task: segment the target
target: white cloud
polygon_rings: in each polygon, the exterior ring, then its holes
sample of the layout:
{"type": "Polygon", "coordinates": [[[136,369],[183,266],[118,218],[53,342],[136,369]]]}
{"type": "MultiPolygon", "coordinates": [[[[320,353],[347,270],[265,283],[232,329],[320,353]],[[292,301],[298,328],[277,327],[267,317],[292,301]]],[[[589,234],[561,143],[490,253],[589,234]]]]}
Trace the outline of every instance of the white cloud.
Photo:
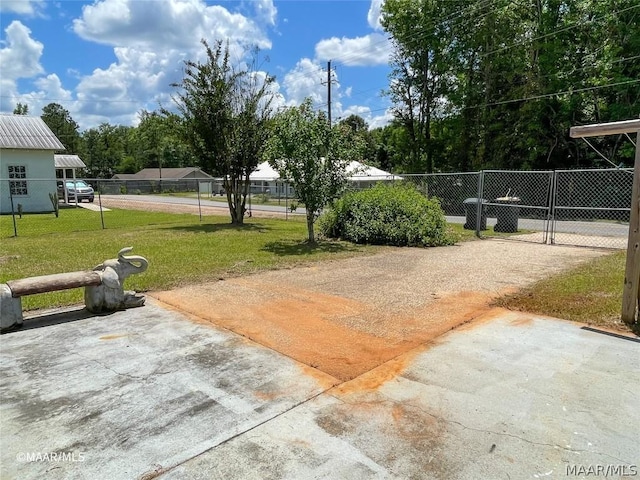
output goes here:
{"type": "Polygon", "coordinates": [[[385,0],[371,0],[370,7],[368,13],[368,22],[369,26],[375,30],[383,30],[380,22],[381,18],[381,7],[385,0]]]}
{"type": "Polygon", "coordinates": [[[326,71],[316,62],[307,58],[302,58],[292,70],[285,75],[283,84],[286,94],[288,105],[298,105],[302,103],[309,96],[316,105],[327,102],[327,86],[322,84],[326,79],[326,71]]]}
{"type": "Polygon", "coordinates": [[[378,113],[379,110],[372,111],[370,107],[358,105],[352,105],[343,110],[340,116],[341,119],[345,119],[351,115],[357,115],[364,119],[367,123],[370,130],[376,128],[383,127],[390,123],[393,119],[393,115],[389,109],[387,109],[380,115],[374,115],[374,113],[378,113]]]}
{"type": "Polygon", "coordinates": [[[40,13],[44,8],[45,4],[45,0],[3,0],[0,3],[0,12],[9,12],[22,15],[33,16],[40,13]]]}
{"type": "Polygon", "coordinates": [[[108,66],[97,68],[90,74],[81,78],[77,88],[78,110],[87,122],[104,121],[115,123],[124,118],[133,118],[142,108],[154,110],[161,104],[172,109],[171,95],[175,90],[170,84],[181,80],[185,60],[204,61],[206,55],[200,39],[205,38],[212,47],[218,39],[228,41],[232,64],[241,64],[247,53],[249,45],[256,45],[262,49],[270,49],[271,43],[258,21],[263,25],[274,23],[277,12],[271,0],[260,0],[253,3],[259,19],[255,20],[217,5],[209,6],[201,0],[173,0],[151,1],[127,0],[100,0],[90,5],[84,6],[81,17],[73,21],[73,30],[84,39],[113,46],[116,61],[108,66]]]}
{"type": "Polygon", "coordinates": [[[5,47],[0,50],[0,69],[3,79],[14,80],[21,78],[27,78],[35,76],[43,72],[40,60],[43,50],[43,44],[31,38],[31,30],[25,26],[19,21],[13,21],[5,30],[6,36],[6,40],[2,42],[5,47]]]}
{"type": "Polygon", "coordinates": [[[43,72],[40,60],[43,50],[43,44],[31,38],[31,31],[19,21],[14,21],[5,29],[6,39],[1,42],[0,57],[0,70],[2,74],[0,78],[0,111],[11,112],[18,102],[27,104],[32,112],[34,111],[33,105],[28,102],[26,97],[18,92],[17,79],[35,77],[43,72]]]}
{"type": "Polygon", "coordinates": [[[367,121],[369,125],[369,129],[372,129],[384,127],[391,123],[395,119],[390,107],[384,113],[380,115],[370,116],[367,121]]]}
{"type": "MultiPolygon", "coordinates": [[[[108,45],[133,47],[158,51],[173,49],[193,48],[203,37],[212,43],[218,39],[228,40],[230,43],[255,44],[263,49],[271,47],[271,43],[257,24],[252,20],[238,13],[233,13],[219,5],[207,6],[202,0],[176,0],[150,1],[126,0],[102,0],[90,5],[83,6],[82,17],[73,21],[73,30],[83,38],[108,45]]],[[[266,8],[269,1],[259,2],[266,8]]],[[[261,12],[275,16],[275,12],[261,12]]]]}
{"type": "Polygon", "coordinates": [[[257,17],[262,21],[268,25],[275,26],[277,15],[277,10],[273,3],[273,0],[253,0],[251,3],[253,4],[257,17]]]}
{"type": "Polygon", "coordinates": [[[34,83],[39,88],[43,98],[45,99],[53,98],[57,101],[68,101],[72,99],[72,92],[63,88],[62,84],[59,78],[56,74],[49,74],[48,76],[37,79],[34,83]]]}
{"type": "Polygon", "coordinates": [[[370,66],[387,64],[389,60],[392,49],[391,44],[387,37],[383,34],[377,33],[372,33],[361,37],[351,38],[342,37],[342,38],[333,37],[329,39],[324,39],[317,43],[315,48],[316,56],[319,60],[334,60],[348,66],[370,66]]]}

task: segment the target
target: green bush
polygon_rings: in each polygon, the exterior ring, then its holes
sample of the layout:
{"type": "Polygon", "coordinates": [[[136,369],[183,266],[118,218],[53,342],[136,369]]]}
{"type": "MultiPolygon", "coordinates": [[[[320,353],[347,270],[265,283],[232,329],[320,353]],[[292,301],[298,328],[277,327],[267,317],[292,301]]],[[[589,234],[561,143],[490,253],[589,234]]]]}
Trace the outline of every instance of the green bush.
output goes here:
{"type": "Polygon", "coordinates": [[[444,213],[437,198],[427,198],[412,185],[403,184],[389,185],[379,183],[375,187],[365,190],[348,193],[341,198],[320,218],[318,223],[320,232],[327,237],[339,238],[356,243],[402,246],[436,246],[453,244],[456,240],[454,234],[448,230],[444,213]]]}
{"type": "Polygon", "coordinates": [[[270,194],[268,193],[260,193],[255,196],[255,203],[261,204],[265,204],[269,202],[270,198],[270,194]]]}

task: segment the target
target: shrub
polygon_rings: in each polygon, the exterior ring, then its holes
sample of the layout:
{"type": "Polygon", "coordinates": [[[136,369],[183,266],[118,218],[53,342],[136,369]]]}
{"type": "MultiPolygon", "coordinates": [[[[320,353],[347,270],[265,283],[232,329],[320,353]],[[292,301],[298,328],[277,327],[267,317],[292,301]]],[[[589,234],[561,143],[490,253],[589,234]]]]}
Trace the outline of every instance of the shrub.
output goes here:
{"type": "Polygon", "coordinates": [[[339,238],[357,243],[378,244],[400,246],[437,246],[454,244],[456,239],[453,234],[448,231],[444,213],[437,198],[427,198],[412,185],[403,184],[387,185],[380,183],[374,187],[366,190],[348,193],[338,200],[319,220],[319,229],[322,234],[329,237],[339,238]]]}
{"type": "Polygon", "coordinates": [[[255,202],[259,204],[265,204],[269,202],[270,198],[270,194],[268,193],[260,193],[255,196],[255,202]]]}

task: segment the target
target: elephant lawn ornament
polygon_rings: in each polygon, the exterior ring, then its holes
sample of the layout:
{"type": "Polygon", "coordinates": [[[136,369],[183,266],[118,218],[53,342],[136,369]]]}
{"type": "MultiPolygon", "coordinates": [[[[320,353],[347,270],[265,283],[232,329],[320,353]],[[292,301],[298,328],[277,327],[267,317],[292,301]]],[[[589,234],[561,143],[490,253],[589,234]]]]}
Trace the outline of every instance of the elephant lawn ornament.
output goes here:
{"type": "Polygon", "coordinates": [[[132,274],[144,272],[148,266],[148,262],[143,256],[124,256],[128,252],[132,251],[133,247],[127,247],[120,250],[117,259],[110,259],[95,267],[93,271],[98,272],[101,278],[101,285],[85,287],[85,303],[87,310],[93,313],[108,312],[144,305],[145,297],[137,294],[133,291],[125,291],[123,286],[125,279],[132,274]]]}

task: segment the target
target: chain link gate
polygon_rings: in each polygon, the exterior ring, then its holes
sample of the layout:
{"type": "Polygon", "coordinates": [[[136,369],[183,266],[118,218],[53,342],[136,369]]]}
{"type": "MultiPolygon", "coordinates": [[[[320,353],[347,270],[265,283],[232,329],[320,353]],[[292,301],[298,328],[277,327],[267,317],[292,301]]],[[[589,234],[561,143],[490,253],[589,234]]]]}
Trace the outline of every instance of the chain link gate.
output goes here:
{"type": "Polygon", "coordinates": [[[554,173],[554,192],[552,210],[552,221],[550,227],[550,243],[606,248],[623,249],[627,246],[632,194],[633,169],[602,169],[600,170],[559,170],[554,173]]]}
{"type": "MultiPolygon", "coordinates": [[[[495,232],[515,234],[504,238],[512,240],[540,243],[547,243],[551,213],[551,203],[553,184],[553,171],[548,171],[481,171],[479,190],[483,203],[482,209],[486,209],[487,225],[492,227],[495,232]]],[[[480,221],[476,232],[482,233],[480,221]]]]}
{"type": "Polygon", "coordinates": [[[493,170],[463,173],[444,173],[420,175],[403,175],[404,181],[410,182],[427,195],[439,198],[448,222],[464,223],[464,228],[475,230],[479,236],[489,230],[501,233],[501,237],[509,240],[618,249],[626,248],[631,202],[633,171],[629,169],[591,169],[586,170],[532,171],[507,171],[493,170]]]}

